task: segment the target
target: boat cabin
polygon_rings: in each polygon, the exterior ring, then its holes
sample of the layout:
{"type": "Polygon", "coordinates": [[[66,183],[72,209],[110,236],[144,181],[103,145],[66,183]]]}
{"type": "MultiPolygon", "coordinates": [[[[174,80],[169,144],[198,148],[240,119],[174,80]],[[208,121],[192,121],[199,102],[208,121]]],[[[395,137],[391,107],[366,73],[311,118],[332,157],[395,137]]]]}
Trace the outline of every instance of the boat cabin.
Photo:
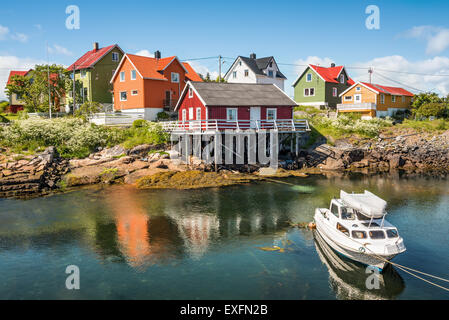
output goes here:
{"type": "Polygon", "coordinates": [[[333,199],[330,205],[330,209],[322,212],[326,219],[335,221],[335,228],[347,236],[354,239],[370,239],[374,240],[393,239],[398,238],[399,236],[397,228],[390,224],[385,218],[386,213],[380,218],[371,217],[354,208],[348,206],[340,199],[333,199]]]}

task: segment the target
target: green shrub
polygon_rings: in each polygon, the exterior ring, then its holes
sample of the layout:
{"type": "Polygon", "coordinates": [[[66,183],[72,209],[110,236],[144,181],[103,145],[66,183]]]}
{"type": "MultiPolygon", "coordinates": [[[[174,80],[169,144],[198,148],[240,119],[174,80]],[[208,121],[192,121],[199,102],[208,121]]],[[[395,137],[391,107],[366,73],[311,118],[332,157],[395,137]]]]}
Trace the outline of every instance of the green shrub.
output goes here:
{"type": "Polygon", "coordinates": [[[139,119],[134,121],[132,126],[134,129],[139,128],[145,127],[147,125],[147,121],[143,119],[139,119]]]}
{"type": "Polygon", "coordinates": [[[430,117],[443,118],[448,116],[448,109],[447,105],[443,103],[439,103],[431,102],[432,103],[427,103],[420,106],[418,109],[414,110],[415,114],[418,118],[425,117],[430,117]]]}
{"type": "Polygon", "coordinates": [[[162,145],[169,141],[169,135],[162,130],[162,125],[155,123],[151,123],[147,121],[143,120],[137,120],[130,129],[126,130],[126,137],[123,145],[126,149],[130,149],[136,146],[144,144],[162,145]]]}

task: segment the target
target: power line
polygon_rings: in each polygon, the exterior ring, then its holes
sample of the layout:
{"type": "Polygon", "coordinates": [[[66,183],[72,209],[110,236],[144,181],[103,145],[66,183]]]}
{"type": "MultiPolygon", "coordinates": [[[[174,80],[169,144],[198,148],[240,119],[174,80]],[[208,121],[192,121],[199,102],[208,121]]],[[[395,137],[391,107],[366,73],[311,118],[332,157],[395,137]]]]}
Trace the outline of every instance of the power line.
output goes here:
{"type": "Polygon", "coordinates": [[[381,74],[377,72],[376,75],[377,75],[386,80],[388,80],[396,83],[401,85],[412,89],[416,91],[423,92],[427,92],[424,90],[422,90],[411,86],[403,83],[399,81],[392,79],[381,74]]]}

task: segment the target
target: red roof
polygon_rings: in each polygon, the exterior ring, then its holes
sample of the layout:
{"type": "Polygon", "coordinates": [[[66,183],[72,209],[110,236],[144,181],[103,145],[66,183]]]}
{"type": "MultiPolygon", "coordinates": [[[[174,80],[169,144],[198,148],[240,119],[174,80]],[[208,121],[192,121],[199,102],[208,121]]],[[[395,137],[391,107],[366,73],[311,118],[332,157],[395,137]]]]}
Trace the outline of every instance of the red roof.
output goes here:
{"type": "Polygon", "coordinates": [[[18,75],[22,76],[26,76],[31,70],[27,71],[10,71],[10,72],[8,80],[7,85],[10,84],[11,78],[14,76],[18,76],[18,75]]]}
{"type": "Polygon", "coordinates": [[[186,75],[187,79],[194,82],[201,82],[203,81],[201,78],[188,63],[184,62],[183,63],[184,67],[186,68],[188,72],[186,75]]]}
{"type": "Polygon", "coordinates": [[[117,45],[112,45],[107,47],[101,48],[97,50],[93,50],[89,51],[86,53],[67,69],[69,71],[73,71],[73,67],[76,66],[76,70],[80,70],[85,69],[92,67],[102,58],[108,53],[115,47],[117,47],[120,49],[117,45]]]}
{"type": "MultiPolygon", "coordinates": [[[[311,68],[315,71],[327,82],[335,83],[339,83],[338,77],[342,71],[344,67],[345,66],[327,67],[329,68],[314,65],[310,65],[311,68]]],[[[353,85],[355,82],[350,78],[349,77],[348,82],[349,85],[353,85]]]]}
{"type": "MultiPolygon", "coordinates": [[[[176,56],[158,59],[149,57],[141,56],[130,54],[126,54],[126,55],[144,79],[145,78],[161,80],[168,80],[161,72],[177,58],[176,56]]],[[[188,63],[182,63],[183,67],[187,70],[186,76],[189,80],[194,81],[202,81],[199,76],[188,63]]]]}
{"type": "Polygon", "coordinates": [[[414,94],[402,88],[396,87],[391,87],[375,84],[373,84],[362,82],[362,84],[378,92],[386,94],[402,96],[409,96],[413,97],[415,95],[414,94]]]}

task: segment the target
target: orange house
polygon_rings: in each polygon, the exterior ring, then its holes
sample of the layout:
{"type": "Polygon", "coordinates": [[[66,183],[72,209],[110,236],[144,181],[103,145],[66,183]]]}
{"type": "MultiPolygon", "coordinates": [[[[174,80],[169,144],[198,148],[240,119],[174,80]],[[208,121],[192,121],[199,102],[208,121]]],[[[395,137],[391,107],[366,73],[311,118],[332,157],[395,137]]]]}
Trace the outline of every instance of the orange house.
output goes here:
{"type": "Polygon", "coordinates": [[[361,82],[357,82],[341,94],[342,103],[337,105],[337,111],[340,113],[345,113],[354,112],[361,113],[363,119],[370,119],[376,117],[383,117],[392,116],[399,111],[404,111],[411,108],[411,105],[414,94],[402,88],[385,86],[376,84],[361,82]]]}
{"type": "Polygon", "coordinates": [[[113,86],[114,104],[115,111],[140,113],[144,115],[144,119],[154,121],[159,113],[163,111],[173,111],[181,93],[185,86],[187,81],[203,81],[188,63],[182,62],[175,56],[164,58],[160,58],[160,52],[155,52],[155,58],[126,54],[123,58],[118,67],[111,80],[113,86]]]}

